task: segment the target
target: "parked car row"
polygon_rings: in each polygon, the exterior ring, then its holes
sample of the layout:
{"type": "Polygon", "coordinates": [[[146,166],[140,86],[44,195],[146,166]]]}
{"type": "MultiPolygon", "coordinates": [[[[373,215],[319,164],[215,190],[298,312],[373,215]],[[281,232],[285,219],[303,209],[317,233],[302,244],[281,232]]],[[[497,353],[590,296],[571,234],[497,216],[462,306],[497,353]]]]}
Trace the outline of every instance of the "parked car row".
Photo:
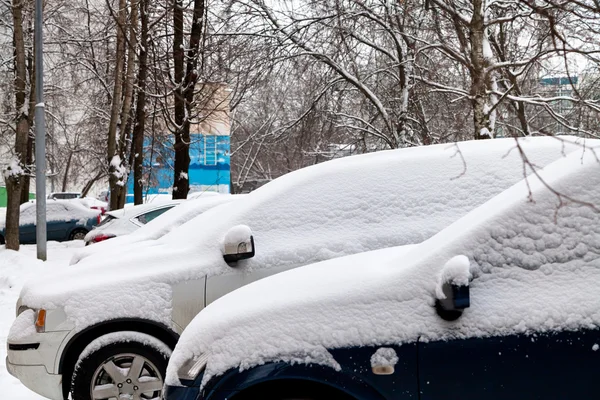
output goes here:
{"type": "Polygon", "coordinates": [[[169,400],[230,399],[410,399],[552,398],[591,397],[598,368],[600,285],[600,170],[594,151],[600,141],[579,142],[576,138],[532,138],[469,142],[388,151],[334,160],[287,174],[245,196],[207,205],[181,224],[167,222],[182,204],[131,234],[90,246],[75,256],[71,266],[25,284],[17,304],[17,318],[8,337],[7,369],[29,388],[50,399],[152,399],[164,397],[169,400]]]}

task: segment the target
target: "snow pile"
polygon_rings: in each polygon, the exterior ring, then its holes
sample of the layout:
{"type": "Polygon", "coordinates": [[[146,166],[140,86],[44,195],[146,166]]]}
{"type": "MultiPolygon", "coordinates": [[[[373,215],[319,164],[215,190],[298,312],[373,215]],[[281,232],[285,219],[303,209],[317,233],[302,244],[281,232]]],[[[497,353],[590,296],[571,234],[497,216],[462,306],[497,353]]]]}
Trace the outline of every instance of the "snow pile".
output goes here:
{"type": "Polygon", "coordinates": [[[11,327],[8,335],[8,339],[12,341],[18,341],[36,333],[35,325],[34,325],[36,316],[34,310],[26,310],[17,318],[11,327]]]}
{"type": "Polygon", "coordinates": [[[231,228],[224,236],[221,241],[221,248],[224,253],[227,247],[233,245],[237,247],[240,243],[244,243],[249,238],[252,236],[252,230],[246,225],[238,225],[231,228]]]}
{"type": "Polygon", "coordinates": [[[153,348],[168,358],[172,352],[170,348],[162,342],[154,337],[143,333],[132,331],[122,331],[120,332],[114,332],[106,334],[95,339],[87,345],[78,357],[78,361],[75,368],[77,369],[81,360],[85,359],[89,355],[98,350],[111,344],[118,343],[123,343],[136,342],[153,348]]]}
{"type": "MultiPolygon", "coordinates": [[[[5,366],[6,348],[5,344],[12,324],[15,319],[15,307],[20,289],[26,280],[41,274],[45,271],[51,272],[67,264],[73,251],[82,245],[81,241],[60,243],[54,242],[48,242],[48,251],[49,261],[44,263],[36,259],[36,246],[22,245],[19,252],[7,250],[0,246],[0,344],[0,388],[2,388],[3,398],[14,400],[43,400],[40,396],[35,394],[25,387],[15,378],[9,375],[5,366]]],[[[29,310],[22,313],[19,320],[28,326],[22,326],[21,334],[19,328],[13,327],[11,334],[13,336],[23,334],[28,330],[35,330],[33,318],[33,311],[29,310]]]]}
{"type": "MultiPolygon", "coordinates": [[[[293,172],[271,182],[246,196],[243,200],[214,207],[157,240],[143,241],[88,258],[83,262],[28,283],[22,291],[22,303],[32,308],[53,308],[65,305],[65,311],[78,330],[106,318],[140,317],[171,325],[171,287],[181,282],[208,278],[206,285],[210,288],[212,276],[228,274],[248,274],[254,270],[270,268],[293,268],[313,262],[375,249],[421,242],[523,177],[524,165],[512,138],[490,141],[474,141],[451,145],[440,145],[381,152],[338,159],[293,172]],[[222,259],[221,240],[227,231],[237,225],[246,225],[252,229],[257,253],[252,259],[240,261],[234,270],[222,259]]],[[[529,159],[537,165],[544,165],[571,150],[581,157],[581,146],[553,138],[531,138],[520,142],[529,159]]],[[[587,140],[586,145],[598,145],[598,141],[587,140]]]]}
{"type": "Polygon", "coordinates": [[[394,349],[390,348],[382,347],[377,350],[371,357],[370,361],[372,369],[373,368],[390,366],[394,366],[398,363],[399,359],[394,349]]]}
{"type": "Polygon", "coordinates": [[[7,167],[4,169],[3,174],[5,180],[9,179],[11,177],[17,177],[24,174],[24,171],[20,163],[17,159],[11,159],[8,163],[7,167]]]}
{"type": "Polygon", "coordinates": [[[439,277],[436,292],[437,299],[446,299],[442,286],[446,283],[459,286],[468,286],[471,276],[469,258],[463,255],[458,255],[449,260],[442,268],[439,277]]]}
{"type": "MultiPolygon", "coordinates": [[[[381,258],[378,251],[371,253],[369,262],[355,256],[332,260],[285,272],[250,284],[217,300],[197,316],[184,332],[172,356],[167,375],[167,384],[178,384],[176,372],[187,359],[206,353],[209,357],[203,382],[232,368],[246,368],[270,361],[276,361],[308,349],[325,355],[328,349],[355,346],[382,346],[412,342],[420,338],[424,341],[587,328],[600,326],[600,187],[600,165],[591,151],[583,155],[573,154],[549,166],[541,174],[543,182],[536,178],[518,183],[407,253],[401,252],[393,259],[388,252],[381,258]],[[444,265],[458,255],[467,256],[473,278],[470,283],[471,305],[457,321],[447,322],[438,317],[434,307],[437,284],[444,265]],[[562,195],[558,197],[546,185],[562,195]]],[[[466,278],[464,258],[460,257],[449,263],[460,282],[466,278]]],[[[335,366],[320,358],[306,361],[335,366]]]]}

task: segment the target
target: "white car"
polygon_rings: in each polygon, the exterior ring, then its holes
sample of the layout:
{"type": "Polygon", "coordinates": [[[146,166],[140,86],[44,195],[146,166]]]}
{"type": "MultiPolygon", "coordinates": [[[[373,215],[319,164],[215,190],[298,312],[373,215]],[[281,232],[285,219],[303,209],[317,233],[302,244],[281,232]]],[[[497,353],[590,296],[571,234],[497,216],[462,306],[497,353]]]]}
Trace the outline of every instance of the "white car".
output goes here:
{"type": "Polygon", "coordinates": [[[107,212],[104,220],[85,236],[85,241],[86,245],[101,242],[115,237],[129,234],[137,230],[169,210],[180,204],[182,202],[174,199],[166,202],[137,205],[113,211],[107,212]]]}
{"type": "Polygon", "coordinates": [[[572,154],[498,195],[425,242],[408,249],[393,248],[335,259],[293,270],[254,283],[226,295],[203,310],[185,330],[170,359],[165,400],[259,399],[338,398],[382,399],[419,398],[442,399],[556,399],[595,398],[598,392],[596,377],[600,372],[600,164],[596,153],[572,154]]]}
{"type": "Polygon", "coordinates": [[[75,264],[92,255],[101,253],[106,254],[114,249],[123,248],[139,242],[158,239],[168,233],[206,211],[218,205],[242,199],[245,195],[235,195],[224,194],[215,196],[198,197],[184,201],[176,207],[174,207],[133,232],[128,234],[118,236],[110,240],[105,240],[97,243],[92,246],[87,246],[75,252],[70,263],[75,264]]]}
{"type": "MultiPolygon", "coordinates": [[[[429,238],[467,213],[520,180],[527,169],[519,150],[523,151],[531,165],[542,167],[570,152],[585,153],[581,143],[574,139],[530,138],[525,140],[501,139],[395,150],[337,159],[289,173],[248,194],[244,199],[214,207],[157,240],[145,241],[87,258],[79,263],[29,282],[24,286],[17,304],[17,316],[8,339],[7,369],[33,391],[55,400],[64,399],[70,391],[74,399],[107,398],[160,398],[168,358],[181,333],[198,312],[218,298],[246,284],[270,275],[314,262],[381,248],[419,243],[429,238]]],[[[585,146],[599,146],[599,141],[587,139],[585,146]]]]}

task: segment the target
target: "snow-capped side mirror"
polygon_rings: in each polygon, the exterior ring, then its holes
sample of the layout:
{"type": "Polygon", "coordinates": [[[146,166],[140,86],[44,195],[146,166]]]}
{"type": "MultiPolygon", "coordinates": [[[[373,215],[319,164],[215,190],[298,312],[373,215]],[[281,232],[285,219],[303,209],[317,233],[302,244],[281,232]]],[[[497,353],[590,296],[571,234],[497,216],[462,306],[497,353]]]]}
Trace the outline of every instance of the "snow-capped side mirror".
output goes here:
{"type": "Polygon", "coordinates": [[[255,251],[254,241],[251,229],[245,225],[238,225],[231,228],[224,236],[222,244],[223,258],[228,263],[234,263],[241,260],[254,257],[255,251]]]}
{"type": "Polygon", "coordinates": [[[466,308],[470,307],[470,295],[469,282],[471,277],[469,261],[466,256],[461,255],[454,257],[447,262],[442,269],[436,289],[436,299],[435,306],[437,314],[443,319],[449,321],[453,321],[458,319],[466,308]]]}

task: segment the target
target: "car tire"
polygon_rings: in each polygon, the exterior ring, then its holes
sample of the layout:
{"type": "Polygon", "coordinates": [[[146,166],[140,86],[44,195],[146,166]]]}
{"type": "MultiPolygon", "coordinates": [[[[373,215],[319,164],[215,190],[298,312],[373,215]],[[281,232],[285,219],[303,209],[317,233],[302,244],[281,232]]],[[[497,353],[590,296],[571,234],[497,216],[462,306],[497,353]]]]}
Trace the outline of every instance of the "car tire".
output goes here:
{"type": "Polygon", "coordinates": [[[5,240],[3,236],[1,234],[0,236],[0,245],[5,245],[5,240]]]}
{"type": "Polygon", "coordinates": [[[69,236],[69,240],[84,240],[84,239],[88,232],[87,230],[82,228],[78,228],[78,229],[73,230],[69,236]]]}
{"type": "Polygon", "coordinates": [[[149,335],[132,332],[119,332],[101,337],[90,344],[82,353],[75,367],[71,382],[71,399],[76,400],[92,400],[108,398],[123,398],[148,399],[161,398],[170,349],[157,339],[149,335]],[[137,335],[133,340],[130,336],[123,341],[118,340],[121,333],[137,335]]]}

